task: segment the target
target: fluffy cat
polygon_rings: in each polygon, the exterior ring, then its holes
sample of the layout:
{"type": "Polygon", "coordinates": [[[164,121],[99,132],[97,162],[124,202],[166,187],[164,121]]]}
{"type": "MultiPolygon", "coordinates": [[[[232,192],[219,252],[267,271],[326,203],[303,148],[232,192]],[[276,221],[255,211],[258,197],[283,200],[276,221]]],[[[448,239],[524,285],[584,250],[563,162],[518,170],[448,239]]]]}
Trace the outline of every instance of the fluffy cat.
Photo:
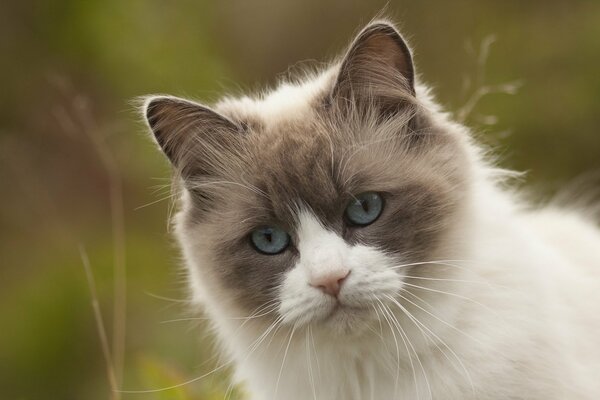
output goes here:
{"type": "Polygon", "coordinates": [[[501,184],[509,173],[494,167],[463,125],[456,124],[433,100],[426,87],[418,82],[409,48],[392,23],[375,20],[359,33],[343,57],[327,70],[309,75],[255,97],[225,98],[212,108],[170,96],[149,96],[143,110],[156,141],[174,167],[181,205],[175,220],[176,234],[185,258],[193,301],[210,315],[217,336],[235,371],[235,377],[253,400],[478,399],[600,399],[600,230],[575,212],[553,208],[530,209],[501,184]]]}

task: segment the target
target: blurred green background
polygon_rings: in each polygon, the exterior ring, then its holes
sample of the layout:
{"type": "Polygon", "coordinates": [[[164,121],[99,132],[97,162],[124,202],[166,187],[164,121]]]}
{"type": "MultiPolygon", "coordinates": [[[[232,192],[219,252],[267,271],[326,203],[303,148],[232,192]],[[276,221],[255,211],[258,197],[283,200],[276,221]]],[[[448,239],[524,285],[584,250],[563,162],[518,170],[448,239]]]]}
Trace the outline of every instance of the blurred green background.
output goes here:
{"type": "MultiPolygon", "coordinates": [[[[503,166],[528,171],[527,180],[542,198],[580,174],[600,170],[600,1],[379,1],[335,0],[272,1],[268,0],[190,1],[131,0],[75,1],[1,1],[0,5],[0,179],[2,186],[0,217],[0,399],[110,399],[108,379],[79,248],[83,246],[91,262],[110,346],[113,342],[114,299],[127,320],[122,388],[131,390],[161,388],[193,378],[214,368],[213,341],[199,322],[164,322],[193,315],[180,301],[186,294],[177,251],[167,231],[169,167],[153,146],[130,101],[147,93],[171,93],[209,102],[228,92],[240,93],[273,84],[289,67],[303,60],[328,60],[341,52],[358,29],[384,8],[399,24],[415,50],[418,71],[448,110],[458,113],[481,84],[493,86],[518,81],[521,89],[514,95],[492,94],[479,101],[466,120],[482,141],[498,150],[503,166]],[[479,46],[491,35],[497,37],[483,69],[478,66],[479,46]],[[126,264],[126,308],[118,301],[121,265],[126,264]]],[[[224,375],[215,375],[177,389],[148,394],[123,394],[124,399],[223,399],[227,386],[224,375]]]]}

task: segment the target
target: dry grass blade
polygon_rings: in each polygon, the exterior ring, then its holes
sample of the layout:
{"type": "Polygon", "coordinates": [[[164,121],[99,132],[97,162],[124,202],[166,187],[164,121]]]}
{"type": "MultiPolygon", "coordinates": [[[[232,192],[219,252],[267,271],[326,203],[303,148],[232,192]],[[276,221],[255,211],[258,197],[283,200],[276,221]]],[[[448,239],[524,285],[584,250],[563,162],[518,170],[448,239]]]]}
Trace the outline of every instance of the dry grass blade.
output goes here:
{"type": "Polygon", "coordinates": [[[126,280],[126,261],[123,192],[121,178],[117,164],[109,147],[96,124],[92,116],[88,103],[85,98],[79,97],[74,100],[74,106],[76,114],[83,131],[89,138],[106,172],[109,183],[109,194],[114,254],[114,273],[113,340],[112,348],[114,357],[114,365],[117,382],[121,383],[124,363],[126,330],[126,295],[127,291],[126,280]]]}
{"type": "Polygon", "coordinates": [[[98,299],[95,282],[88,257],[83,246],[79,245],[79,250],[81,259],[85,272],[91,296],[91,300],[97,329],[101,344],[103,355],[104,356],[107,370],[107,374],[111,391],[111,399],[116,400],[120,399],[114,367],[113,361],[110,350],[98,299]]]}

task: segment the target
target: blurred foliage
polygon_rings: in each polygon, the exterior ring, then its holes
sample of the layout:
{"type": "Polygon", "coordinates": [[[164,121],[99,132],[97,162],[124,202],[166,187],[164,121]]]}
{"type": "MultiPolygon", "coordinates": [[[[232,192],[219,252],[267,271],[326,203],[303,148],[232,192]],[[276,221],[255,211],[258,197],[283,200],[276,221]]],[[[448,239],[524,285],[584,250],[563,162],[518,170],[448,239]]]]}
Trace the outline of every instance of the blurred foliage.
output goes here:
{"type": "MultiPolygon", "coordinates": [[[[493,85],[516,81],[523,82],[518,94],[485,96],[467,120],[481,140],[501,153],[503,166],[528,171],[528,178],[545,196],[577,175],[600,168],[600,73],[600,1],[509,1],[475,0],[411,2],[407,1],[260,1],[232,0],[227,2],[138,0],[5,2],[0,3],[0,88],[0,181],[4,184],[0,213],[0,313],[4,325],[0,332],[0,397],[15,399],[106,399],[110,397],[103,359],[78,248],[82,244],[88,250],[97,282],[100,303],[109,336],[112,331],[113,251],[110,197],[111,181],[97,151],[98,141],[109,146],[122,182],[126,232],[127,288],[127,335],[123,389],[142,390],[173,386],[208,372],[217,365],[211,340],[204,327],[185,322],[161,322],[192,314],[178,301],[187,295],[176,251],[167,231],[169,169],[148,138],[130,100],[142,94],[163,92],[211,101],[226,92],[240,92],[272,84],[299,60],[328,60],[339,53],[357,30],[381,10],[396,19],[414,47],[419,72],[449,110],[456,111],[468,100],[465,83],[481,74],[475,50],[490,33],[497,37],[485,67],[485,83],[493,85]]],[[[122,395],[127,399],[222,399],[228,386],[226,374],[216,373],[191,384],[162,392],[122,395]]]]}

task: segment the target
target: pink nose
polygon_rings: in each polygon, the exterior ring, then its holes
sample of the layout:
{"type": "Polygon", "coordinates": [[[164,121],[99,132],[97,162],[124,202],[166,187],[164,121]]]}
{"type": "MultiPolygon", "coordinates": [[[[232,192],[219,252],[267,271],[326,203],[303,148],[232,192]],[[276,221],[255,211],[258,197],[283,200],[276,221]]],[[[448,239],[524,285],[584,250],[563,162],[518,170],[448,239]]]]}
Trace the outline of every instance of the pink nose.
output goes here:
{"type": "Polygon", "coordinates": [[[321,290],[325,293],[330,295],[336,297],[338,296],[342,285],[344,281],[347,277],[351,271],[345,270],[341,270],[315,277],[310,280],[310,285],[321,290]]]}

